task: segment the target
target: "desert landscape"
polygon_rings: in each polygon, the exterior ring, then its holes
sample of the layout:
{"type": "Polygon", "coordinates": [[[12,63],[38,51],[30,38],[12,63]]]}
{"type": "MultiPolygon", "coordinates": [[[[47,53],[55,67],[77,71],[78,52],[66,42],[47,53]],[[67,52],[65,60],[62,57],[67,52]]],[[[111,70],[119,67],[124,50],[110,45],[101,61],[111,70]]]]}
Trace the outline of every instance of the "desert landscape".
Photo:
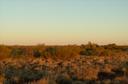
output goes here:
{"type": "Polygon", "coordinates": [[[0,84],[128,84],[128,0],[0,0],[0,84]]]}
{"type": "Polygon", "coordinates": [[[88,44],[84,45],[75,45],[55,46],[40,45],[32,46],[12,46],[0,45],[0,83],[3,84],[127,84],[128,82],[128,46],[119,46],[115,44],[104,45],[100,45],[89,42],[88,44]]]}

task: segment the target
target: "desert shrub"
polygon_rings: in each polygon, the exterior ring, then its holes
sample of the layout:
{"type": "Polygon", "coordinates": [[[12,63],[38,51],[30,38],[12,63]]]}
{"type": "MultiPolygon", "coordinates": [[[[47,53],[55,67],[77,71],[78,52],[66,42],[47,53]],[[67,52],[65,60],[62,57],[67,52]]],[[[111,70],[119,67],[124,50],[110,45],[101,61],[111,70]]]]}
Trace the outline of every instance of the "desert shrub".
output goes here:
{"type": "Polygon", "coordinates": [[[80,55],[84,55],[89,56],[96,55],[97,53],[95,49],[88,48],[80,52],[80,55]]]}
{"type": "Polygon", "coordinates": [[[59,75],[56,80],[56,83],[59,84],[72,84],[72,80],[66,77],[67,76],[59,75]]]}
{"type": "Polygon", "coordinates": [[[128,61],[126,61],[122,63],[121,65],[122,69],[126,72],[123,73],[127,74],[128,77],[128,61]]]}
{"type": "Polygon", "coordinates": [[[37,81],[45,77],[47,72],[46,71],[36,70],[26,69],[24,68],[19,70],[19,74],[18,75],[21,80],[23,80],[21,82],[25,83],[29,83],[35,81],[37,81]]]}
{"type": "Polygon", "coordinates": [[[34,50],[33,52],[33,56],[36,57],[41,57],[41,52],[38,50],[34,50]]]}
{"type": "Polygon", "coordinates": [[[13,48],[11,51],[11,56],[25,56],[26,54],[26,49],[24,48],[13,48]]]}
{"type": "Polygon", "coordinates": [[[17,73],[17,69],[13,66],[8,66],[3,70],[3,74],[4,78],[3,84],[19,84],[17,79],[18,79],[17,73]]]}
{"type": "Polygon", "coordinates": [[[56,48],[54,47],[50,47],[46,49],[46,52],[50,53],[52,55],[56,55],[56,48]]]}
{"type": "Polygon", "coordinates": [[[53,57],[57,55],[57,53],[56,49],[57,51],[56,47],[48,47],[43,51],[42,55],[43,53],[43,56],[47,57],[45,56],[49,56],[53,57]]]}
{"type": "Polygon", "coordinates": [[[64,59],[71,58],[71,57],[79,55],[80,49],[78,46],[50,46],[46,47],[46,48],[42,53],[42,54],[45,58],[46,56],[49,57],[55,58],[64,59]]]}
{"type": "Polygon", "coordinates": [[[116,75],[118,77],[122,77],[126,74],[125,73],[122,68],[115,68],[117,69],[112,69],[112,70],[116,75]]]}
{"type": "Polygon", "coordinates": [[[9,79],[5,79],[3,82],[3,84],[18,84],[13,80],[9,79]]]}
{"type": "Polygon", "coordinates": [[[85,45],[80,53],[80,55],[92,56],[93,55],[98,55],[99,53],[98,49],[100,49],[99,45],[89,42],[87,45],[85,45]]]}
{"type": "Polygon", "coordinates": [[[123,63],[124,67],[128,68],[128,61],[127,61],[123,63]]]}
{"type": "Polygon", "coordinates": [[[128,52],[128,47],[126,46],[127,47],[122,47],[121,50],[127,52],[128,52]]]}
{"type": "Polygon", "coordinates": [[[111,72],[99,72],[97,76],[98,76],[98,79],[102,81],[103,80],[114,80],[116,78],[116,74],[111,72]]]}
{"type": "Polygon", "coordinates": [[[112,50],[117,48],[117,45],[113,43],[114,44],[109,44],[105,46],[105,48],[110,49],[112,50]]]}
{"type": "Polygon", "coordinates": [[[35,70],[27,68],[20,68],[16,69],[15,66],[8,66],[8,68],[7,66],[3,72],[3,75],[5,79],[4,82],[4,84],[21,84],[30,83],[34,81],[37,81],[45,77],[47,73],[46,71],[39,70],[35,70]]]}
{"type": "Polygon", "coordinates": [[[4,76],[6,79],[10,79],[15,76],[16,76],[17,71],[16,68],[15,68],[12,66],[9,66],[5,67],[5,69],[3,71],[4,76]]]}
{"type": "Polygon", "coordinates": [[[96,44],[88,43],[88,44],[83,46],[82,44],[82,49],[80,53],[80,55],[93,56],[109,56],[114,54],[115,53],[117,52],[113,51],[116,49],[116,45],[112,44],[114,45],[100,46],[96,44]]]}

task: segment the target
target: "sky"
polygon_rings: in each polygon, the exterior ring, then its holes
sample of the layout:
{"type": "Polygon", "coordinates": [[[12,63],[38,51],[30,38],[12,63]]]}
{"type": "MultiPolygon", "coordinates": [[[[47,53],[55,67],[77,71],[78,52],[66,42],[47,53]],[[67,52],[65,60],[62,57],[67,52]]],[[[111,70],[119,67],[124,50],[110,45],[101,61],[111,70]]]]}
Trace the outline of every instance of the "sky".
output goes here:
{"type": "Polygon", "coordinates": [[[81,44],[85,44],[89,41],[100,44],[105,44],[114,43],[122,45],[128,45],[128,0],[0,0],[0,44],[17,45],[25,45],[46,44],[50,45],[81,44]]]}

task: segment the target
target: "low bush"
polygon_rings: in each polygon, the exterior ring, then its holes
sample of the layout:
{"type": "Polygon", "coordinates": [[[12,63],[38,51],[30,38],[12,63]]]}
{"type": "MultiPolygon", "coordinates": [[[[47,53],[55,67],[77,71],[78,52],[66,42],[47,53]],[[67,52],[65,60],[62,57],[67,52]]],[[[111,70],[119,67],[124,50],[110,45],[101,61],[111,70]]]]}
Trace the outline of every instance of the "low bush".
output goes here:
{"type": "Polygon", "coordinates": [[[13,48],[11,51],[10,55],[15,57],[18,56],[25,56],[26,54],[26,49],[24,48],[13,48]]]}
{"type": "Polygon", "coordinates": [[[15,66],[8,66],[8,68],[7,66],[3,72],[3,75],[5,79],[4,82],[4,84],[23,84],[30,83],[34,81],[36,82],[45,77],[47,72],[42,70],[35,70],[27,68],[17,68],[19,69],[15,68],[15,66]]]}
{"type": "Polygon", "coordinates": [[[57,77],[56,82],[58,84],[73,84],[71,79],[67,78],[66,76],[61,75],[57,77]]]}
{"type": "Polygon", "coordinates": [[[33,52],[33,56],[36,57],[41,57],[41,52],[38,50],[34,50],[33,52]]]}

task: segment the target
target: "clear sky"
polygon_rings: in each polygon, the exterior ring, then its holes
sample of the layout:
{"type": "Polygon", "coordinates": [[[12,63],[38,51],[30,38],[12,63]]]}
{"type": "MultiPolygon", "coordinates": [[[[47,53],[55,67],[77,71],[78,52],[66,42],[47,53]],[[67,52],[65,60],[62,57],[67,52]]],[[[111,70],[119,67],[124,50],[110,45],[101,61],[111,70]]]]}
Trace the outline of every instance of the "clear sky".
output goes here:
{"type": "Polygon", "coordinates": [[[119,44],[127,44],[128,46],[128,0],[0,0],[0,44],[21,44],[23,45],[44,43],[47,44],[59,44],[57,45],[64,44],[85,44],[89,41],[91,41],[100,44],[116,43],[119,44]]]}

